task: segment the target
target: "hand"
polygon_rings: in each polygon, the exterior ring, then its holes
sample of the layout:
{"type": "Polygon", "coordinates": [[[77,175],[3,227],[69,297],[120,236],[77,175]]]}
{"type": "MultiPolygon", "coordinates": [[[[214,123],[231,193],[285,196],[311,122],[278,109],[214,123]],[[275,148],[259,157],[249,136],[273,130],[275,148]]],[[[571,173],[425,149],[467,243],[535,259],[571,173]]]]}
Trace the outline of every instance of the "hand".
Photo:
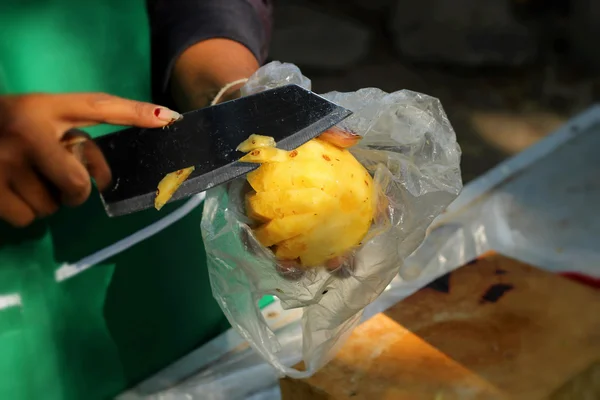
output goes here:
{"type": "MultiPolygon", "coordinates": [[[[251,52],[244,46],[232,40],[219,38],[205,40],[197,43],[185,50],[176,61],[174,66],[170,84],[173,97],[179,109],[186,111],[208,106],[222,87],[241,78],[248,78],[259,68],[259,64],[251,52]]],[[[229,89],[222,97],[221,102],[233,99],[239,96],[239,90],[243,84],[239,84],[229,89]]]]}
{"type": "Polygon", "coordinates": [[[78,206],[87,199],[91,191],[90,177],[94,178],[100,191],[110,183],[111,174],[102,154],[92,141],[85,141],[80,158],[70,152],[61,140],[70,138],[64,134],[71,129],[105,123],[117,125],[130,125],[149,128],[164,126],[179,118],[179,114],[166,108],[99,93],[79,93],[75,94],[35,94],[16,96],[0,96],[0,218],[17,227],[29,225],[35,218],[44,217],[56,212],[60,203],[69,206],[78,206]]]}

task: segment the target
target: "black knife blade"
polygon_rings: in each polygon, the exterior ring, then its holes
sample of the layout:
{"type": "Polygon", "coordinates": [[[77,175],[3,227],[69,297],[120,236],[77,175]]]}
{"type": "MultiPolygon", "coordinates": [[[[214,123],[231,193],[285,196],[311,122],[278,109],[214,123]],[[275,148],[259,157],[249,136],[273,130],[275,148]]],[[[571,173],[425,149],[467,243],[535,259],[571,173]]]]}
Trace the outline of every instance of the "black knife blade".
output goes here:
{"type": "Polygon", "coordinates": [[[191,196],[245,174],[258,167],[254,164],[242,163],[236,161],[243,155],[235,148],[252,134],[259,134],[275,138],[279,148],[291,150],[303,144],[349,116],[350,111],[327,100],[320,96],[297,85],[289,85],[183,114],[183,119],[167,127],[150,129],[130,128],[95,139],[96,144],[100,147],[111,169],[113,178],[111,186],[101,193],[108,216],[123,215],[153,207],[157,185],[166,174],[184,168],[194,166],[195,170],[187,181],[178,189],[171,201],[191,196]]]}

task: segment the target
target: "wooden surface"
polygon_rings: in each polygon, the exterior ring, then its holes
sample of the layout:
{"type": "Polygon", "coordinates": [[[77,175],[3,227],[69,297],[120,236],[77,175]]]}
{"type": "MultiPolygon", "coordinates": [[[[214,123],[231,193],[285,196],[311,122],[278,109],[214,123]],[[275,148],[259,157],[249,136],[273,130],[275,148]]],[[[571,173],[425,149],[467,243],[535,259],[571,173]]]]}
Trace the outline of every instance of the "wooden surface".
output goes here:
{"type": "Polygon", "coordinates": [[[600,399],[600,388],[598,384],[600,356],[600,292],[581,284],[492,253],[434,282],[385,312],[374,317],[358,327],[333,361],[308,380],[282,379],[281,384],[283,400],[311,399],[400,399],[420,400],[481,399],[600,399]]]}

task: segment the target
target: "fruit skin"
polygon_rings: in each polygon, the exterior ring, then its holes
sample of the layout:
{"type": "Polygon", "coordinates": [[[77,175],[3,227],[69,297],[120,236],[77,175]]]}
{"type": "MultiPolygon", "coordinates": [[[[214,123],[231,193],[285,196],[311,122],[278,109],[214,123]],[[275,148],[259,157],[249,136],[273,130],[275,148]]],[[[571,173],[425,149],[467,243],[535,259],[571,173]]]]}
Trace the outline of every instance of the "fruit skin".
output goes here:
{"type": "Polygon", "coordinates": [[[279,260],[299,260],[302,267],[322,266],[329,260],[346,254],[360,243],[367,233],[373,220],[375,195],[374,184],[371,176],[349,151],[324,140],[317,138],[288,153],[287,160],[282,160],[279,152],[272,163],[267,157],[262,159],[260,167],[246,176],[253,190],[246,198],[246,210],[249,217],[260,224],[253,230],[257,239],[262,245],[272,248],[279,260]]]}

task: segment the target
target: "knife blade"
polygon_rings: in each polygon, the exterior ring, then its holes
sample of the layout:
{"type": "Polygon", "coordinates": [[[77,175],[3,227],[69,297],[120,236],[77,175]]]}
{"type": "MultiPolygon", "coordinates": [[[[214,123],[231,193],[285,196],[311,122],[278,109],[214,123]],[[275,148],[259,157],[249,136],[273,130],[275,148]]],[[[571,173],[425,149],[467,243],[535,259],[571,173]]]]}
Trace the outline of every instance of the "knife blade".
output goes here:
{"type": "Polygon", "coordinates": [[[278,148],[289,150],[295,149],[352,114],[349,110],[335,104],[314,93],[296,85],[288,85],[183,114],[183,119],[167,127],[150,129],[130,128],[97,138],[95,142],[103,153],[112,172],[112,185],[100,194],[107,213],[111,217],[128,214],[153,207],[157,185],[166,174],[194,165],[195,170],[169,201],[178,200],[206,190],[245,174],[257,168],[256,164],[241,163],[237,160],[244,155],[235,148],[252,134],[274,137],[278,148]]]}

